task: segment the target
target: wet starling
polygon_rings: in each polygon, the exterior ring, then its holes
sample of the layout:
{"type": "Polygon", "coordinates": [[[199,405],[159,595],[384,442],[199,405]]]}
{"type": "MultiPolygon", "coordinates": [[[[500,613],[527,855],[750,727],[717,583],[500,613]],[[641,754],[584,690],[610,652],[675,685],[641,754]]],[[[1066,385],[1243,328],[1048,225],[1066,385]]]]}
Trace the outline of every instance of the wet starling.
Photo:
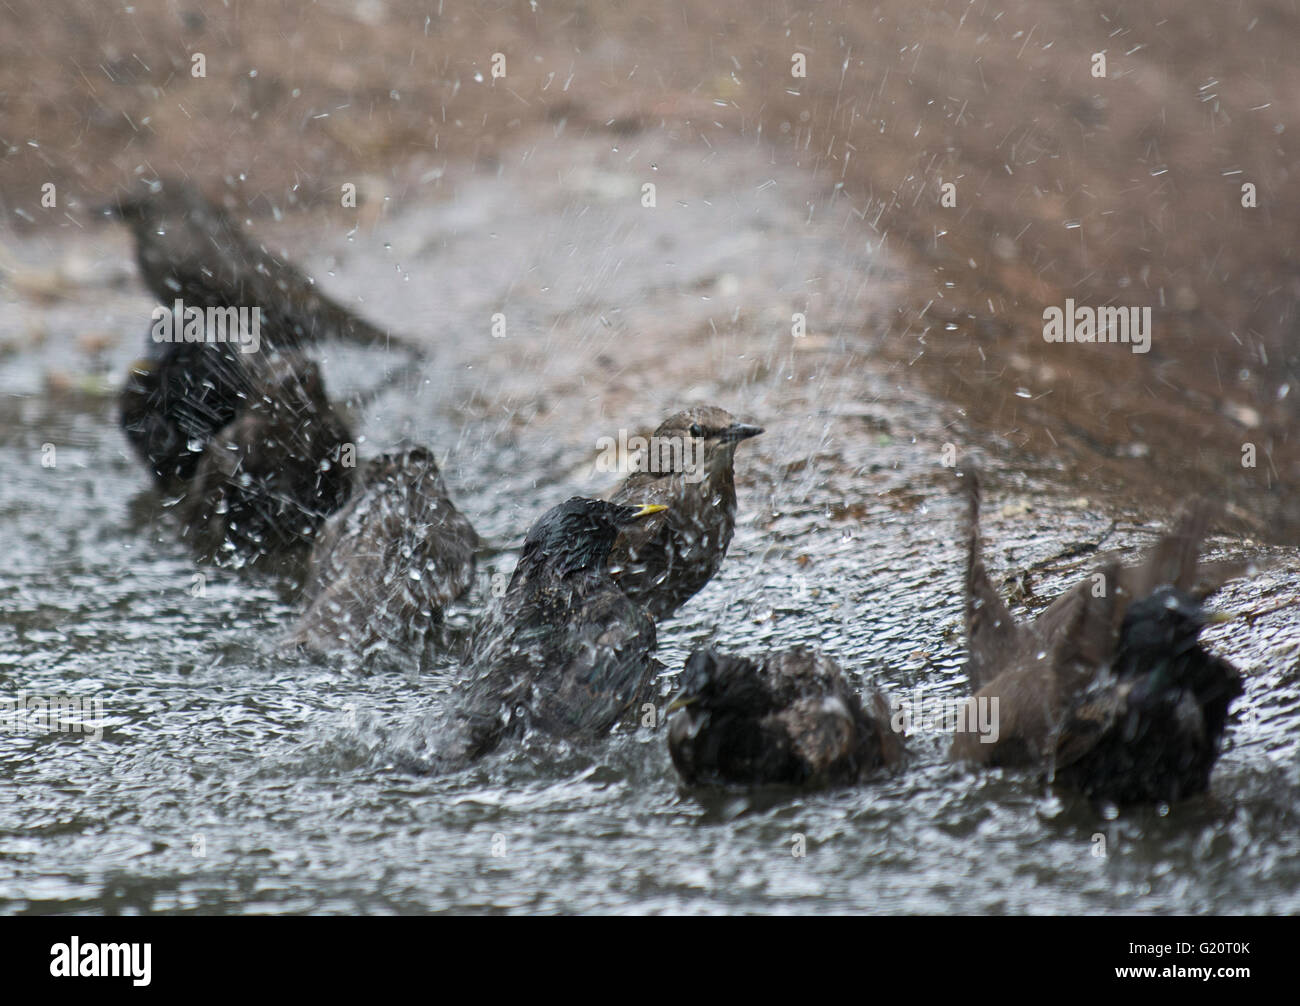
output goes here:
{"type": "Polygon", "coordinates": [[[764,432],[758,427],[737,423],[730,414],[717,407],[702,407],[678,413],[665,420],[651,437],[648,469],[632,473],[610,498],[616,503],[647,502],[665,505],[665,512],[622,532],[611,557],[611,573],[625,592],[657,620],[669,617],[708,582],[720,567],[734,532],[737,507],[734,478],[734,452],[739,442],[764,432]]]}
{"type": "Polygon", "coordinates": [[[1191,505],[1143,564],[1124,568],[1113,557],[1094,575],[1060,597],[1031,623],[1016,624],[984,569],[979,529],[980,481],[975,473],[965,474],[969,506],[969,540],[966,611],[970,677],[975,696],[959,723],[952,750],[955,757],[990,765],[1043,767],[1047,774],[1098,801],[1121,804],[1171,802],[1206,790],[1219,749],[1231,701],[1242,693],[1241,677],[1232,665],[1201,648],[1197,635],[1211,617],[1201,608],[1203,598],[1246,567],[1236,563],[1200,564],[1197,558],[1214,509],[1204,502],[1191,505]]]}
{"type": "Polygon", "coordinates": [[[657,640],[654,621],[611,581],[607,556],[620,530],[663,510],[661,505],[629,506],[575,497],[545,513],[530,529],[506,592],[481,624],[471,646],[469,699],[461,714],[468,732],[465,755],[475,757],[493,749],[507,732],[525,725],[568,738],[591,738],[608,732],[647,691],[660,665],[651,657],[657,640]]]}
{"type": "Polygon", "coordinates": [[[133,363],[119,398],[121,427],[135,451],[161,487],[176,487],[192,477],[209,442],[217,432],[234,420],[254,392],[253,377],[241,351],[232,343],[164,343],[153,356],[133,363]]]}
{"type": "Polygon", "coordinates": [[[198,309],[238,307],[260,308],[265,339],[278,338],[279,348],[296,347],[330,339],[383,347],[407,347],[402,340],[360,318],[319,291],[312,280],[291,263],[275,256],[263,245],[248,237],[230,216],[189,183],[171,179],[159,182],[147,195],[119,199],[104,210],[127,224],[135,237],[137,260],[145,283],[162,305],[170,308],[176,300],[198,309]]]}
{"type": "Polygon", "coordinates": [[[677,712],[669,723],[668,746],[674,765],[687,785],[756,785],[779,784],[814,786],[855,783],[876,768],[896,763],[903,755],[902,741],[890,726],[890,709],[881,694],[870,690],[864,703],[851,688],[833,659],[804,647],[765,655],[757,659],[721,654],[710,648],[695,649],[686,662],[682,691],[668,708],[677,712]]]}
{"type": "Polygon", "coordinates": [[[354,440],[345,422],[330,406],[317,365],[292,354],[259,362],[255,389],[237,418],[216,434],[206,448],[178,508],[187,535],[201,557],[237,566],[286,553],[311,540],[323,521],[345,503],[352,488],[352,471],[347,467],[354,440]]]}
{"type": "Polygon", "coordinates": [[[317,653],[347,651],[364,656],[388,647],[423,643],[430,628],[441,621],[443,609],[471,586],[479,537],[449,498],[433,456],[420,447],[370,460],[349,502],[325,522],[314,543],[304,595],[305,610],[291,633],[290,642],[317,653]]]}

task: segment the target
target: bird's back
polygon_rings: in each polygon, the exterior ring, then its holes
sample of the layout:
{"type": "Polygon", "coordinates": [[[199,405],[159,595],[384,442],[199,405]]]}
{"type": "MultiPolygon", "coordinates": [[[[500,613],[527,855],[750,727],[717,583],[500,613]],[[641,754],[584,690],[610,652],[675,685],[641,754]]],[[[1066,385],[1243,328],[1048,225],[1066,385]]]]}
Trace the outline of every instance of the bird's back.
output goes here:
{"type": "Polygon", "coordinates": [[[369,463],[361,485],[343,507],[326,521],[315,539],[304,596],[306,607],[289,639],[317,651],[344,649],[363,651],[378,644],[418,642],[441,616],[443,608],[469,589],[472,582],[478,538],[471,525],[450,500],[435,467],[422,450],[395,456],[384,456],[369,463]]]}
{"type": "Polygon", "coordinates": [[[766,655],[759,660],[706,653],[714,668],[715,685],[693,698],[669,729],[669,749],[679,773],[689,784],[794,785],[825,785],[857,782],[870,771],[902,758],[902,742],[891,729],[888,704],[874,689],[862,701],[833,660],[814,650],[797,648],[766,655]]]}
{"type": "Polygon", "coordinates": [[[272,363],[241,414],[209,442],[179,509],[195,548],[211,558],[230,557],[238,564],[283,552],[310,540],[325,519],[345,503],[353,488],[351,472],[341,465],[342,446],[354,440],[348,426],[327,400],[314,367],[290,356],[272,363]]]}
{"type": "Polygon", "coordinates": [[[645,691],[655,665],[651,655],[656,641],[654,622],[605,576],[551,579],[518,596],[507,595],[486,617],[472,644],[469,665],[470,682],[466,719],[477,727],[480,738],[474,746],[479,752],[494,747],[506,730],[524,725],[521,720],[558,735],[574,738],[596,736],[611,729],[645,691]]]}

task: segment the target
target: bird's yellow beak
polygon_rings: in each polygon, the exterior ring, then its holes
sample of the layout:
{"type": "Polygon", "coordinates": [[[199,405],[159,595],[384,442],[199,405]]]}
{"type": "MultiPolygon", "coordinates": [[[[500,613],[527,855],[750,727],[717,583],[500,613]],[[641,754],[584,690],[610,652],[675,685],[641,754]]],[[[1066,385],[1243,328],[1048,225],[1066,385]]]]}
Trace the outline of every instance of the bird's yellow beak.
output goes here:
{"type": "Polygon", "coordinates": [[[637,512],[632,515],[632,519],[637,519],[669,509],[665,505],[653,504],[645,504],[637,512]]]}
{"type": "Polygon", "coordinates": [[[1209,625],[1223,624],[1233,620],[1236,617],[1234,613],[1226,611],[1216,610],[1210,611],[1204,613],[1205,623],[1209,625]]]}
{"type": "Polygon", "coordinates": [[[684,708],[698,701],[699,696],[678,696],[670,702],[666,710],[667,713],[672,713],[684,708]]]}

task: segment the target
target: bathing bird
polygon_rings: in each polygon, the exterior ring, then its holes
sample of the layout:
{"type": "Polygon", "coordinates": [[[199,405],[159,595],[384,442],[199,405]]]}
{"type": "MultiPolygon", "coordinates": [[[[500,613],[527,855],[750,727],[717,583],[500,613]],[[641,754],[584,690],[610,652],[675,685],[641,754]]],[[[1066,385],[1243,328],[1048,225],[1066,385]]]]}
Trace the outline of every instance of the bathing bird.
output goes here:
{"type": "Polygon", "coordinates": [[[309,544],[323,522],[346,502],[353,488],[354,439],[345,420],[329,403],[317,364],[293,354],[258,361],[254,385],[237,418],[221,429],[208,443],[177,507],[186,535],[201,558],[237,567],[290,554],[309,544]]]}
{"type": "Polygon", "coordinates": [[[850,686],[836,662],[814,649],[796,648],[754,657],[724,654],[707,647],[694,650],[686,662],[681,691],[669,706],[668,748],[674,765],[686,785],[752,786],[778,784],[809,787],[856,783],[880,767],[896,764],[904,754],[901,737],[891,727],[890,709],[883,696],[873,689],[861,698],[850,686]]]}
{"type": "Polygon", "coordinates": [[[146,192],[121,196],[100,210],[101,214],[122,221],[133,234],[142,279],[161,304],[170,309],[177,300],[196,309],[258,308],[266,339],[275,348],[302,348],[310,344],[331,339],[363,345],[416,350],[399,337],[363,319],[323,293],[311,277],[249,235],[224,208],[211,201],[193,184],[175,178],[155,180],[146,192]]]}
{"type": "Polygon", "coordinates": [[[384,649],[425,643],[430,631],[441,622],[444,609],[468,590],[473,582],[479,538],[468,519],[453,504],[432,454],[424,448],[416,447],[370,459],[349,501],[326,521],[313,543],[303,597],[304,610],[290,633],[290,642],[316,654],[347,652],[365,657],[384,649]]]}
{"type": "Polygon", "coordinates": [[[762,428],[737,422],[728,412],[716,407],[700,407],[676,413],[659,424],[639,462],[640,470],[633,472],[610,497],[615,503],[654,503],[663,506],[659,514],[625,529],[617,539],[611,560],[611,574],[622,589],[657,620],[668,618],[715,575],[725,556],[735,529],[737,506],[733,457],[738,443],[763,433],[762,428]]]}
{"type": "Polygon", "coordinates": [[[1032,622],[1016,622],[985,571],[979,525],[981,482],[978,473],[966,472],[963,478],[968,504],[966,614],[972,703],[985,703],[997,730],[977,731],[975,715],[960,716],[952,756],[982,765],[1029,766],[1103,804],[1170,803],[1206,790],[1225,730],[1230,704],[1243,692],[1240,674],[1229,662],[1207,651],[1198,640],[1202,627],[1221,618],[1204,609],[1204,597],[1247,568],[1243,563],[1199,563],[1199,551],[1216,508],[1203,500],[1190,504],[1144,562],[1129,567],[1109,558],[1096,573],[1059,597],[1032,622]]]}
{"type": "Polygon", "coordinates": [[[608,557],[618,533],[664,510],[661,504],[631,505],[574,497],[546,512],[529,530],[517,564],[505,592],[482,622],[470,647],[468,699],[460,716],[467,728],[466,755],[472,758],[494,749],[506,734],[529,726],[565,738],[588,739],[608,733],[647,692],[660,666],[652,657],[656,642],[655,623],[644,610],[615,585],[609,574],[608,557]]]}

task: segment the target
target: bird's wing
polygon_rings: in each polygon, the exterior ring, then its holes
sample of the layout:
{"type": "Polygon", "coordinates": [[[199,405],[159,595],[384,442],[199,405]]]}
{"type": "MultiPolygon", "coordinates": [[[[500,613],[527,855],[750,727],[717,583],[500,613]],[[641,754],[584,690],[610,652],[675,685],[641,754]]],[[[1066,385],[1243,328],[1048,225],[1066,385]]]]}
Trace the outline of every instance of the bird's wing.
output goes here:
{"type": "Polygon", "coordinates": [[[515,723],[515,710],[527,700],[534,682],[546,667],[547,626],[544,620],[520,618],[509,596],[491,608],[477,627],[470,645],[466,678],[457,713],[461,736],[457,742],[465,759],[476,758],[493,750],[515,723]]]}
{"type": "Polygon", "coordinates": [[[1210,524],[1220,512],[1220,506],[1211,500],[1199,499],[1189,504],[1179,515],[1172,529],[1163,535],[1149,557],[1141,564],[1124,570],[1122,583],[1132,599],[1139,599],[1147,596],[1158,586],[1169,584],[1180,590],[1190,592],[1196,584],[1199,553],[1210,524]]]}
{"type": "Polygon", "coordinates": [[[1063,693],[1068,697],[1092,681],[1098,669],[1109,665],[1113,657],[1124,610],[1131,599],[1118,590],[1122,570],[1116,558],[1110,558],[1094,574],[1060,596],[1032,623],[1037,636],[1048,648],[1048,664],[1062,679],[1063,693]]]}
{"type": "Polygon", "coordinates": [[[1025,647],[1025,632],[1016,622],[988,576],[984,563],[979,523],[982,488],[979,474],[973,470],[964,473],[963,484],[968,502],[967,534],[968,546],[966,584],[966,621],[969,656],[968,669],[972,691],[978,691],[1014,662],[1025,647]]]}
{"type": "Polygon", "coordinates": [[[1276,563],[1251,559],[1249,560],[1228,560],[1198,563],[1195,580],[1191,593],[1199,600],[1203,600],[1216,592],[1228,582],[1264,570],[1276,563]]]}
{"type": "Polygon", "coordinates": [[[562,664],[547,668],[533,690],[533,711],[538,724],[554,733],[567,736],[593,736],[609,730],[644,692],[655,665],[650,655],[655,647],[655,624],[617,589],[612,589],[589,601],[581,621],[567,627],[562,664]]]}
{"type": "Polygon", "coordinates": [[[893,708],[884,694],[874,688],[868,690],[862,701],[863,714],[873,723],[878,740],[880,760],[883,765],[888,766],[894,765],[903,759],[908,752],[901,733],[895,731],[893,727],[893,708]]]}
{"type": "Polygon", "coordinates": [[[1059,702],[1056,676],[1046,667],[1047,658],[1037,659],[1036,654],[1029,654],[1020,665],[1004,671],[972,697],[960,711],[951,751],[953,758],[1006,766],[1037,763],[1050,748],[1054,729],[1059,717],[1059,702]]]}

